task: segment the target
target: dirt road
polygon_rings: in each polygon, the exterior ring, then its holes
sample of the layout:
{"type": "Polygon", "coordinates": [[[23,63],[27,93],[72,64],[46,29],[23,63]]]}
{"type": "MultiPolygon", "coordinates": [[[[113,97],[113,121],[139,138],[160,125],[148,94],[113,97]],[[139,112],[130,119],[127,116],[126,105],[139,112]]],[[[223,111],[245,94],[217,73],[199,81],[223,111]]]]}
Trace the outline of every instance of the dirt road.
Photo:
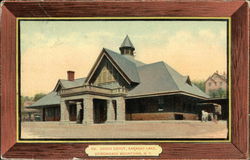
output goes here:
{"type": "Polygon", "coordinates": [[[23,122],[21,125],[21,137],[24,138],[88,138],[227,138],[227,125],[226,121],[212,122],[188,121],[128,121],[122,124],[117,123],[107,124],[96,124],[90,125],[76,124],[72,122],[67,123],[57,122],[23,122]]]}

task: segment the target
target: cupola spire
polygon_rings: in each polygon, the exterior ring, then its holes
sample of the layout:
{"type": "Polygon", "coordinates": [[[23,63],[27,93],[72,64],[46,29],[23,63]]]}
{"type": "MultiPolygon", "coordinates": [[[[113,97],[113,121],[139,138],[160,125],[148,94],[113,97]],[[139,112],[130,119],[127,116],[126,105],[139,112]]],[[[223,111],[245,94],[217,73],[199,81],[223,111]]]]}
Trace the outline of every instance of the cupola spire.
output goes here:
{"type": "Polygon", "coordinates": [[[128,36],[129,35],[127,35],[124,40],[119,49],[120,49],[121,54],[124,55],[129,55],[134,56],[134,51],[135,49],[133,45],[128,36]]]}

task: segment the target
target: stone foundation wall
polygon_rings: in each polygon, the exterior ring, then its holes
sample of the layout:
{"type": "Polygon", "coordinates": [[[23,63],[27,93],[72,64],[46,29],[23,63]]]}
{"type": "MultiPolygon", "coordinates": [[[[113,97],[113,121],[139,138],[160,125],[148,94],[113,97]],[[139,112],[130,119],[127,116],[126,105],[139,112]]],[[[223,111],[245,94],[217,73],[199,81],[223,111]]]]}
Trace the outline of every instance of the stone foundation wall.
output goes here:
{"type": "Polygon", "coordinates": [[[183,120],[198,120],[198,116],[197,114],[189,113],[172,112],[167,112],[169,113],[138,113],[126,114],[126,120],[174,120],[176,119],[176,115],[181,115],[183,116],[183,120]]]}

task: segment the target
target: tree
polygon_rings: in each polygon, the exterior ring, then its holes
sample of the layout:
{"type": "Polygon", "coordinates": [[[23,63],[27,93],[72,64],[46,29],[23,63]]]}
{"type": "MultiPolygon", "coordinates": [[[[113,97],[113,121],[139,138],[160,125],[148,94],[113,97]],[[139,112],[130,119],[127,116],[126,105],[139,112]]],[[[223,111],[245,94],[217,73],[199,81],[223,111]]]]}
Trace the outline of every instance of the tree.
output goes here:
{"type": "Polygon", "coordinates": [[[35,94],[35,95],[33,99],[35,102],[37,101],[46,95],[47,94],[42,93],[39,93],[35,94]]]}
{"type": "Polygon", "coordinates": [[[212,98],[226,98],[227,97],[227,93],[226,90],[225,90],[221,88],[220,89],[211,91],[209,92],[209,96],[212,98]]]}
{"type": "Polygon", "coordinates": [[[204,80],[200,80],[198,81],[193,81],[193,85],[194,83],[198,88],[204,92],[205,92],[205,81],[204,80]]]}
{"type": "Polygon", "coordinates": [[[24,102],[27,101],[32,101],[33,99],[33,97],[26,96],[22,96],[21,94],[21,106],[24,106],[24,102]]]}
{"type": "Polygon", "coordinates": [[[22,96],[21,94],[20,98],[21,104],[21,112],[25,111],[24,110],[24,103],[27,101],[32,101],[33,99],[33,97],[26,96],[22,96]]]}

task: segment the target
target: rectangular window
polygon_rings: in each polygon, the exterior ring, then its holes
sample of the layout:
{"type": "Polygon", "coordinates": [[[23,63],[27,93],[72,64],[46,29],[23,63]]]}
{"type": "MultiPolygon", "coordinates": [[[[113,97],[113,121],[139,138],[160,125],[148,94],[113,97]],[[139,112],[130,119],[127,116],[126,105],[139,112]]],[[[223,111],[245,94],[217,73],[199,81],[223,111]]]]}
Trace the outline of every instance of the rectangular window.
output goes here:
{"type": "Polygon", "coordinates": [[[117,105],[116,100],[112,100],[112,103],[114,108],[115,116],[115,120],[117,120],[117,105]]]}

